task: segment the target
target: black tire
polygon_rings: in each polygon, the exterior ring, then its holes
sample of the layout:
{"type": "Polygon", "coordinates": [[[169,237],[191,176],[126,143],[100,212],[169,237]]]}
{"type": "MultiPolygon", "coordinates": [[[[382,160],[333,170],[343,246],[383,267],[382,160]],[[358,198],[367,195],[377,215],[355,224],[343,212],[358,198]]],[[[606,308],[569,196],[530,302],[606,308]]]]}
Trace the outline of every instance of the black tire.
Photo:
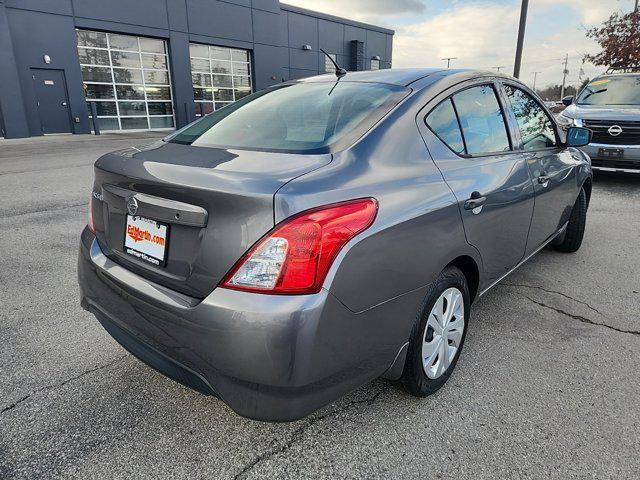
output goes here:
{"type": "Polygon", "coordinates": [[[404,368],[400,381],[405,391],[414,396],[423,397],[433,394],[445,384],[455,367],[461,352],[468,327],[470,304],[470,296],[466,278],[460,269],[453,267],[447,267],[438,277],[428,292],[420,312],[416,319],[410,336],[408,350],[404,368]],[[436,302],[442,293],[452,287],[457,288],[462,294],[464,302],[464,327],[460,344],[448,368],[438,378],[432,379],[427,376],[423,368],[422,355],[422,345],[428,318],[436,302]]]}
{"type": "Polygon", "coordinates": [[[584,235],[586,223],[587,206],[586,193],[582,188],[572,210],[568,225],[564,234],[562,242],[554,245],[555,249],[559,251],[568,253],[575,252],[579,249],[582,243],[584,235]]]}

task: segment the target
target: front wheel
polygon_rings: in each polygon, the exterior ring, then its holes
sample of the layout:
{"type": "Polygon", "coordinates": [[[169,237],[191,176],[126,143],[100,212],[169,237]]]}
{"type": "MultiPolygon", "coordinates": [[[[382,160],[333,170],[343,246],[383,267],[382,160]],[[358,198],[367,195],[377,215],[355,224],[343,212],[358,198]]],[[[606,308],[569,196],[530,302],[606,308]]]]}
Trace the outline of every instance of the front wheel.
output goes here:
{"type": "Polygon", "coordinates": [[[455,367],[465,339],[470,307],[470,297],[467,282],[463,273],[457,267],[447,267],[438,277],[428,293],[422,310],[415,322],[409,341],[409,347],[403,373],[400,381],[407,392],[413,395],[423,397],[434,393],[447,381],[455,367]]]}
{"type": "Polygon", "coordinates": [[[571,214],[562,242],[554,246],[558,251],[571,253],[572,252],[576,252],[580,247],[583,240],[586,224],[587,204],[586,195],[584,189],[581,189],[579,195],[573,208],[571,214]]]}

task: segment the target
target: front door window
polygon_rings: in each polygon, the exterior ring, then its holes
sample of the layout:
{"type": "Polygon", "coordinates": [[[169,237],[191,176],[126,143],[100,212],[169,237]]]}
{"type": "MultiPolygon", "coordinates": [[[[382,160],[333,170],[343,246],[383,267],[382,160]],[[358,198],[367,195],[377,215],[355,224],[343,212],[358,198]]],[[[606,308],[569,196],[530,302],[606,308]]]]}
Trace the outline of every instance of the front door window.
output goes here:
{"type": "Polygon", "coordinates": [[[553,147],[558,143],[552,121],[537,101],[531,96],[522,90],[507,84],[505,90],[509,99],[520,130],[524,150],[538,150],[553,147]]]}

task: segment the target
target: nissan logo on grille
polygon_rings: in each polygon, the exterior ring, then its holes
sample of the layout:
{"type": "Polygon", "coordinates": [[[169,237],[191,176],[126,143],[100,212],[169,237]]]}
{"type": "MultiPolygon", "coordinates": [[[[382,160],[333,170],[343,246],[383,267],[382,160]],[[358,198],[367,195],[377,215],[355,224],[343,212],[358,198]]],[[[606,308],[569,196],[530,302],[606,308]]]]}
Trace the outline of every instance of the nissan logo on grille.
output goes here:
{"type": "Polygon", "coordinates": [[[623,129],[618,125],[611,125],[613,126],[609,127],[608,132],[610,135],[616,137],[620,135],[623,131],[623,129]]]}
{"type": "Polygon", "coordinates": [[[126,207],[128,212],[131,216],[135,216],[137,212],[138,208],[138,204],[137,200],[133,197],[130,197],[127,202],[126,207]]]}

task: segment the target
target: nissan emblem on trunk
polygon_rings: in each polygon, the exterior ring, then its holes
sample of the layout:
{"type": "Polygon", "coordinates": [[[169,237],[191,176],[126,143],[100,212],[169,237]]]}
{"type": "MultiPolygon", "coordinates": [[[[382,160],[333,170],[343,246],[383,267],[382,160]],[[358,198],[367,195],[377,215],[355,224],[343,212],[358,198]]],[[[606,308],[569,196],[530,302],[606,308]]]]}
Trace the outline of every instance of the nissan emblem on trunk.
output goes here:
{"type": "Polygon", "coordinates": [[[135,216],[137,212],[138,208],[138,203],[135,197],[130,197],[127,202],[127,209],[128,213],[132,216],[135,216]]]}

